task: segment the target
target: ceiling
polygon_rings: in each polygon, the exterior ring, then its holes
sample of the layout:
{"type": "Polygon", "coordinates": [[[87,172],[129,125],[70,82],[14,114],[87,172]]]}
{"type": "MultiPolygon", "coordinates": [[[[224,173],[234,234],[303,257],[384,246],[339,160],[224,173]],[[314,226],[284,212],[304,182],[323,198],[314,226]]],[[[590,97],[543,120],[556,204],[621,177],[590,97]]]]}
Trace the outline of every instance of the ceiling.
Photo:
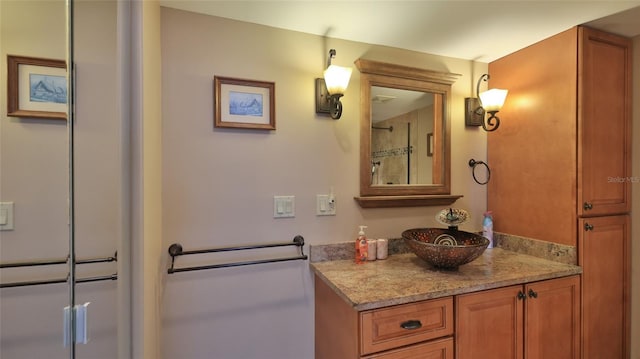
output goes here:
{"type": "Polygon", "coordinates": [[[161,6],[169,7],[328,37],[406,49],[420,52],[483,62],[490,62],[576,25],[582,24],[629,37],[640,36],[640,1],[587,1],[571,0],[533,1],[511,0],[492,1],[422,0],[353,0],[349,1],[307,0],[257,0],[231,1],[209,0],[160,0],[161,6]]]}

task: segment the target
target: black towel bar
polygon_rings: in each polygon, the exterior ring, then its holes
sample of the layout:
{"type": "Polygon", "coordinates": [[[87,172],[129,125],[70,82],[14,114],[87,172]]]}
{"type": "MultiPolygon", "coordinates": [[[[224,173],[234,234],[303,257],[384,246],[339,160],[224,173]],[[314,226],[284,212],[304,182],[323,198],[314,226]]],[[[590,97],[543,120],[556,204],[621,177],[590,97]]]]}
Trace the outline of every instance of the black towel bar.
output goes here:
{"type": "MultiPolygon", "coordinates": [[[[64,283],[68,282],[68,275],[67,278],[53,279],[49,280],[27,281],[20,282],[0,283],[0,288],[5,288],[18,287],[39,285],[64,283]]],[[[97,276],[93,277],[81,278],[76,279],[76,283],[81,283],[101,281],[110,280],[117,280],[117,274],[111,274],[113,275],[97,276]]]]}
{"type": "MultiPolygon", "coordinates": [[[[36,266],[55,265],[66,264],[68,261],[68,257],[64,259],[41,260],[18,262],[4,263],[0,263],[0,268],[10,268],[21,267],[36,266]]],[[[108,262],[112,262],[117,261],[117,251],[114,256],[108,257],[94,258],[82,259],[76,260],[76,264],[88,264],[108,262]]]]}
{"type": "Polygon", "coordinates": [[[182,245],[175,243],[170,246],[168,250],[171,260],[171,266],[168,270],[168,274],[179,272],[232,267],[268,263],[298,260],[306,260],[308,257],[304,253],[303,249],[304,243],[304,238],[300,235],[296,235],[292,242],[284,243],[278,243],[224,247],[208,249],[184,251],[182,245]],[[192,267],[174,268],[176,256],[210,253],[233,251],[257,249],[277,247],[282,247],[285,246],[294,246],[299,247],[300,256],[280,258],[236,262],[192,267]]]}
{"type": "MultiPolygon", "coordinates": [[[[40,260],[5,263],[0,263],[0,268],[7,268],[30,267],[38,266],[59,265],[68,263],[68,257],[64,259],[54,259],[40,260]]],[[[0,288],[5,288],[50,284],[64,283],[68,282],[69,275],[65,278],[45,280],[40,280],[16,282],[4,283],[0,283],[0,288]]],[[[113,256],[82,259],[76,260],[75,264],[89,264],[115,262],[117,261],[117,251],[113,256]]],[[[117,280],[117,274],[110,275],[100,276],[95,277],[81,278],[76,279],[76,283],[81,283],[108,280],[117,280]]]]}

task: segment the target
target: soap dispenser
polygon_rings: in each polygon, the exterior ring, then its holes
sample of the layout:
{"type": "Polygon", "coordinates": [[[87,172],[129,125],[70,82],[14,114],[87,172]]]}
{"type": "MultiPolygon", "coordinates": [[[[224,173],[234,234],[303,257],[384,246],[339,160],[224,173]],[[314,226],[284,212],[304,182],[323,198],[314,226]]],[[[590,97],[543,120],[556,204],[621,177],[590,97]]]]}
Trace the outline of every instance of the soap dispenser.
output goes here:
{"type": "Polygon", "coordinates": [[[358,235],[355,242],[355,260],[356,264],[361,264],[367,261],[368,254],[368,250],[367,239],[364,230],[367,226],[361,225],[358,235]]]}

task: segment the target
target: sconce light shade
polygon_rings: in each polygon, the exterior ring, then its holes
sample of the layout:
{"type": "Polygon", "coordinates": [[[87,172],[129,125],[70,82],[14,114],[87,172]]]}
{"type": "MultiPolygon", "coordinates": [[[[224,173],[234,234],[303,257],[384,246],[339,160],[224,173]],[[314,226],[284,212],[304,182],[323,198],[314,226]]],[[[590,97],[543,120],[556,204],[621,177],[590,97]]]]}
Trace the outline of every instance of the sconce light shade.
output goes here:
{"type": "Polygon", "coordinates": [[[316,79],[316,113],[329,113],[332,119],[340,119],[342,111],[342,104],[340,99],[344,94],[348,86],[352,71],[352,69],[331,64],[331,60],[336,56],[336,49],[330,49],[326,70],[324,72],[324,79],[316,79]]]}
{"type": "Polygon", "coordinates": [[[480,82],[489,80],[489,74],[483,74],[478,81],[476,88],[476,98],[465,98],[465,104],[466,108],[465,115],[465,124],[468,126],[481,126],[486,131],[494,131],[500,126],[500,120],[496,115],[501,109],[505,101],[508,91],[503,89],[493,89],[479,93],[480,82]],[[485,115],[487,112],[490,114],[489,118],[485,120],[485,115]]]}
{"type": "Polygon", "coordinates": [[[343,95],[345,92],[348,86],[352,71],[352,69],[335,65],[330,65],[324,72],[324,78],[328,93],[331,95],[343,95]]]}
{"type": "Polygon", "coordinates": [[[508,90],[500,89],[490,89],[492,90],[485,91],[479,94],[481,104],[483,109],[487,112],[491,112],[493,111],[498,112],[502,107],[507,96],[508,90]]]}

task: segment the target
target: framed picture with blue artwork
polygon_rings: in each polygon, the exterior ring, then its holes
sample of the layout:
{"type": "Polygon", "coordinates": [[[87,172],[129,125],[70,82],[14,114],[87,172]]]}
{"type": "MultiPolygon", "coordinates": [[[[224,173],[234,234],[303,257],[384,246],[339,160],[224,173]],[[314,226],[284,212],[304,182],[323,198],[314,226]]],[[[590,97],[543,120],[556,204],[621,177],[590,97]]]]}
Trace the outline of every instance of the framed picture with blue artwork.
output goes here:
{"type": "Polygon", "coordinates": [[[36,118],[67,120],[67,96],[68,90],[66,70],[66,62],[63,60],[7,55],[7,115],[15,117],[36,118]]]}
{"type": "Polygon", "coordinates": [[[271,82],[260,81],[214,76],[214,126],[221,128],[233,128],[267,130],[276,130],[275,113],[275,83],[271,82]]]}

